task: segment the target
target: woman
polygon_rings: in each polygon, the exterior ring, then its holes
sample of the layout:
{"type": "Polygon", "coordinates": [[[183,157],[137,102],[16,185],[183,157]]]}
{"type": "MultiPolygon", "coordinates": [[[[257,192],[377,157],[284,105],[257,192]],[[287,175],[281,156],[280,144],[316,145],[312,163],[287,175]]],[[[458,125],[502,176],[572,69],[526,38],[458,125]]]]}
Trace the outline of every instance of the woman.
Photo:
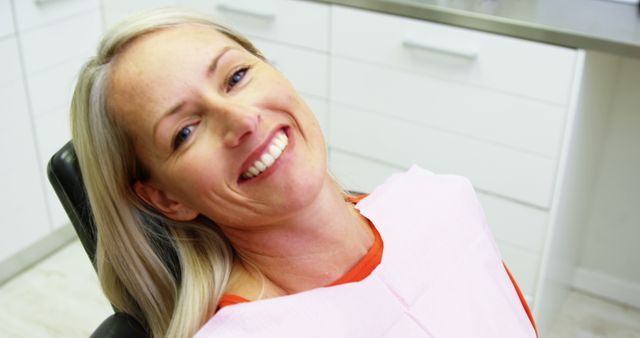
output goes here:
{"type": "MultiPolygon", "coordinates": [[[[327,172],[325,144],[319,126],[309,108],[284,77],[266,62],[261,53],[245,38],[198,15],[172,10],[159,10],[129,19],[106,34],[95,57],[82,68],[72,103],[73,139],[98,230],[97,269],[106,295],[119,310],[132,314],[149,328],[154,337],[191,337],[204,323],[233,308],[242,309],[235,303],[266,304],[259,299],[298,299],[287,295],[311,294],[320,287],[362,280],[372,273],[382,258],[382,239],[373,224],[358,211],[327,172]],[[176,259],[165,263],[160,257],[167,246],[178,253],[176,259]]],[[[224,323],[209,322],[200,334],[205,336],[218,328],[239,326],[232,321],[224,323]]],[[[313,310],[316,299],[307,303],[313,310]]],[[[510,285],[511,299],[516,294],[510,285]]]]}

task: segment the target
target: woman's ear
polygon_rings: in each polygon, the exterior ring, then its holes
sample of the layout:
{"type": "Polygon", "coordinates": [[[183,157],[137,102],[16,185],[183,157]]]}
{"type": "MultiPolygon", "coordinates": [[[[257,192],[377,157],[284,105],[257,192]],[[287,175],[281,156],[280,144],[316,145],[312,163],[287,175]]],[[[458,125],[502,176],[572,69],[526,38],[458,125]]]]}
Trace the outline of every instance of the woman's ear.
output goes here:
{"type": "Polygon", "coordinates": [[[133,189],[138,196],[148,204],[169,218],[178,221],[189,221],[195,219],[199,213],[180,202],[176,201],[169,196],[162,190],[149,183],[144,183],[137,180],[133,185],[133,189]]]}

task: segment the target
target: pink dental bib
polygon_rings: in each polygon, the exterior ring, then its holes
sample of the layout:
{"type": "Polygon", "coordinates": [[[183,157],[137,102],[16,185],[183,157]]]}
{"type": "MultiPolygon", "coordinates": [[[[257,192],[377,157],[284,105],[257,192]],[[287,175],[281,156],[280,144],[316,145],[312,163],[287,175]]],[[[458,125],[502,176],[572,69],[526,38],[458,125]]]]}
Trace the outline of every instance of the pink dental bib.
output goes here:
{"type": "Polygon", "coordinates": [[[375,225],[384,242],[384,250],[381,263],[367,278],[358,282],[316,289],[292,295],[234,305],[223,308],[205,324],[194,337],[220,337],[387,337],[394,338],[433,337],[442,338],[465,337],[536,337],[535,331],[505,270],[472,187],[466,179],[455,176],[434,175],[414,165],[408,172],[394,175],[367,197],[357,204],[356,208],[375,225]]]}

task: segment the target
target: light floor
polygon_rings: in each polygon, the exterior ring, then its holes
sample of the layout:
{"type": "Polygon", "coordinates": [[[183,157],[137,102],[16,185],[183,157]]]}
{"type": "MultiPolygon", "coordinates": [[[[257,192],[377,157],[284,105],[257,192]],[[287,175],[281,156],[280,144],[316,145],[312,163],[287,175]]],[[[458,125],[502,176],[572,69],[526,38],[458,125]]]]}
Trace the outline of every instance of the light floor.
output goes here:
{"type": "MultiPolygon", "coordinates": [[[[22,338],[59,337],[88,337],[104,318],[111,314],[112,310],[100,290],[96,276],[87,257],[78,241],[74,241],[34,267],[6,283],[0,287],[0,337],[22,338]]],[[[599,338],[603,337],[620,338],[640,338],[640,310],[613,304],[585,294],[574,292],[569,297],[549,334],[542,338],[599,338]]]]}

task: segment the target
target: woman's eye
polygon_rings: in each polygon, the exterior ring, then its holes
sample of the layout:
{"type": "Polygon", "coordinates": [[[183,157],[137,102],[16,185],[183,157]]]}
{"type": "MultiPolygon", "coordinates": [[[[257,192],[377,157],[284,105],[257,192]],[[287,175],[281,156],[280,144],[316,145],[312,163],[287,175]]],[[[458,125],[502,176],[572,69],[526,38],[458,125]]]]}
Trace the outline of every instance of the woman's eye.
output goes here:
{"type": "Polygon", "coordinates": [[[228,81],[228,89],[232,88],[236,85],[243,79],[247,72],[248,68],[245,67],[238,70],[234,72],[228,81]]]}
{"type": "Polygon", "coordinates": [[[195,125],[189,125],[179,130],[177,134],[174,139],[173,146],[174,149],[178,149],[182,143],[186,141],[190,136],[193,132],[195,125]]]}

